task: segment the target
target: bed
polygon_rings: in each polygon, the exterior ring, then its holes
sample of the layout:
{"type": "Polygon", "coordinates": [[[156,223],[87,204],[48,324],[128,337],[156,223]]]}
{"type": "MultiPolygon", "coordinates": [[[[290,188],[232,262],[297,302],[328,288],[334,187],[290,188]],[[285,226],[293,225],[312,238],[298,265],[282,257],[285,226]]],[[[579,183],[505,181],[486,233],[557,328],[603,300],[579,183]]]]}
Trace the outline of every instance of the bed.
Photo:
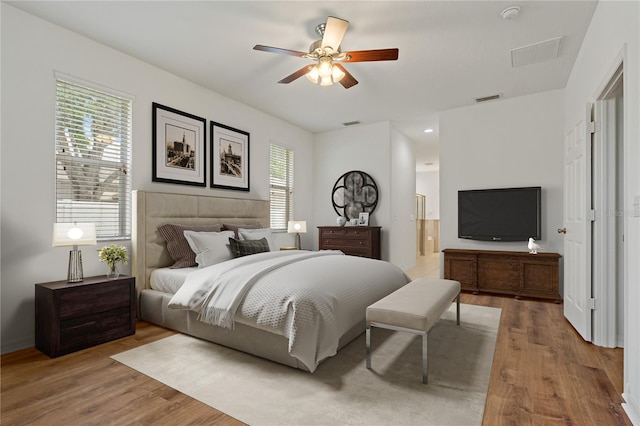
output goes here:
{"type": "MultiPolygon", "coordinates": [[[[261,225],[264,229],[269,227],[269,201],[141,191],[133,191],[133,205],[132,270],[136,279],[139,319],[296,368],[313,372],[320,363],[363,332],[365,328],[365,307],[407,283],[409,279],[401,270],[388,262],[354,257],[328,251],[316,252],[274,250],[234,259],[205,269],[226,269],[235,272],[250,265],[257,265],[266,262],[279,262],[277,267],[271,266],[262,274],[269,278],[256,281],[248,290],[230,326],[211,325],[203,321],[201,313],[186,308],[176,309],[177,300],[203,271],[195,268],[167,269],[175,261],[169,254],[166,241],[157,229],[165,225],[201,226],[219,224],[232,224],[241,228],[261,225]],[[331,313],[337,325],[327,326],[319,315],[299,326],[291,318],[282,326],[292,328],[292,320],[297,335],[277,329],[254,318],[245,317],[246,305],[263,299],[263,281],[275,280],[284,287],[293,288],[294,269],[300,277],[301,271],[316,270],[321,272],[309,275],[309,282],[300,282],[306,293],[313,293],[323,298],[325,306],[336,303],[335,314],[331,313]],[[292,349],[292,339],[306,340],[314,322],[320,323],[316,327],[323,334],[327,328],[339,330],[332,347],[305,348],[306,357],[292,349]],[[164,287],[157,278],[161,274],[169,283],[164,287]],[[364,286],[369,280],[373,283],[370,287],[364,286]],[[175,280],[186,284],[176,286],[175,280]]],[[[317,339],[323,341],[329,339],[323,335],[317,339]]],[[[317,314],[298,314],[303,317],[317,314]]]]}

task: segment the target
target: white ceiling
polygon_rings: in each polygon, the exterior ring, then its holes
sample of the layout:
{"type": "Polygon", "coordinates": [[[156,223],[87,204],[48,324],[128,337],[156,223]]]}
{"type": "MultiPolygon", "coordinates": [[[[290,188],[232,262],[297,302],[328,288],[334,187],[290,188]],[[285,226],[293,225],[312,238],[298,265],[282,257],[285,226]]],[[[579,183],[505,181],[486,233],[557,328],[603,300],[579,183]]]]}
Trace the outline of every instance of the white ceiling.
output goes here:
{"type": "Polygon", "coordinates": [[[417,143],[417,166],[420,171],[438,168],[438,113],[443,110],[474,104],[474,98],[500,93],[505,99],[564,87],[595,8],[596,1],[567,1],[361,1],[322,2],[310,1],[159,1],[6,1],[11,5],[131,55],[238,101],[256,108],[314,133],[343,128],[343,123],[354,121],[369,123],[390,120],[402,132],[417,143]],[[329,87],[315,86],[303,77],[285,86],[276,82],[308,63],[306,59],[252,50],[255,43],[305,52],[317,37],[313,29],[332,15],[351,22],[342,44],[342,51],[390,48],[399,48],[399,60],[344,64],[360,84],[346,90],[339,84],[329,87]],[[510,50],[559,37],[563,37],[557,59],[515,68],[511,66],[510,50]],[[501,19],[501,10],[514,5],[520,6],[520,13],[511,20],[501,19]],[[429,134],[422,132],[429,127],[436,131],[429,134]]]}

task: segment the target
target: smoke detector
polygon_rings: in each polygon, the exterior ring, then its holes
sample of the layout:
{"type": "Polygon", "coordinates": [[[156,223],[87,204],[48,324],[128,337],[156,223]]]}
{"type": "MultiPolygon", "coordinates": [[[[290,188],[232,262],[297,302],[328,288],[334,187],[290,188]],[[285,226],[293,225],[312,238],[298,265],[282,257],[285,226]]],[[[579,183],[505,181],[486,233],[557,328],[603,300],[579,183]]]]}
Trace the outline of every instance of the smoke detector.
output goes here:
{"type": "Polygon", "coordinates": [[[511,6],[506,8],[501,12],[502,19],[509,20],[517,16],[520,10],[520,6],[511,6]]]}

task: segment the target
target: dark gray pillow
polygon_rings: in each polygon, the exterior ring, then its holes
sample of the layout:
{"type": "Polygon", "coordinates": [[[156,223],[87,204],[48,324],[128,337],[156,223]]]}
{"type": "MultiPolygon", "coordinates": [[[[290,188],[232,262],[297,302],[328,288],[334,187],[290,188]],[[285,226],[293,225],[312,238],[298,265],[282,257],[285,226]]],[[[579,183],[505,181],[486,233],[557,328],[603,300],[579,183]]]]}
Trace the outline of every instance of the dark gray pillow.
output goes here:
{"type": "Polygon", "coordinates": [[[229,240],[231,253],[234,258],[240,257],[263,252],[270,252],[269,247],[267,239],[263,238],[258,240],[240,240],[230,237],[229,240]]]}
{"type": "Polygon", "coordinates": [[[183,268],[197,266],[195,258],[196,256],[190,247],[184,235],[184,230],[189,230],[199,232],[220,232],[222,227],[220,224],[199,226],[193,225],[165,224],[157,228],[159,232],[166,241],[167,249],[174,263],[170,268],[183,268]]]}

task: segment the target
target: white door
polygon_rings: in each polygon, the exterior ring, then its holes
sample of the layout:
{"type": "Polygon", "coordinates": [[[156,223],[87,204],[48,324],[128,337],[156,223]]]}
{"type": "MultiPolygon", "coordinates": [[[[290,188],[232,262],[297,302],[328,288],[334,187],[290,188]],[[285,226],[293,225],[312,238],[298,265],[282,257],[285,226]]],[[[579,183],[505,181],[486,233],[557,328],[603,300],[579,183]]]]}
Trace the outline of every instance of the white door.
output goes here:
{"type": "Polygon", "coordinates": [[[564,224],[565,237],[564,242],[564,315],[583,338],[587,341],[592,341],[592,311],[593,305],[591,279],[591,220],[592,216],[591,193],[591,149],[592,127],[592,106],[588,104],[586,118],[578,123],[565,134],[564,173],[565,177],[564,224]]]}

